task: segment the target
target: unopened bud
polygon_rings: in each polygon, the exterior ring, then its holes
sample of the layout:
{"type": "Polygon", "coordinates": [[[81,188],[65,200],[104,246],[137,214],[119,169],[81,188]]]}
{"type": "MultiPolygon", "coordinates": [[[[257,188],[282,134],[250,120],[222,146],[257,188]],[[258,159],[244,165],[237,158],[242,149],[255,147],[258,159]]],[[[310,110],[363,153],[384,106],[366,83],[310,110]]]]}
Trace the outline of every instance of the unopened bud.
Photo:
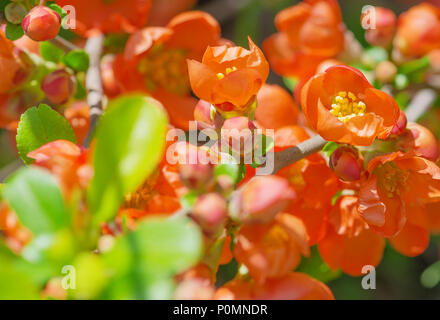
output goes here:
{"type": "Polygon", "coordinates": [[[397,73],[397,69],[396,65],[389,61],[382,61],[384,62],[379,63],[376,68],[376,78],[382,83],[389,83],[393,81],[397,73]]]}
{"type": "Polygon", "coordinates": [[[61,23],[61,19],[58,13],[51,9],[47,7],[43,6],[36,6],[25,16],[22,22],[22,28],[31,39],[35,41],[46,41],[51,39],[57,36],[60,29],[61,23]]]}
{"type": "Polygon", "coordinates": [[[41,88],[46,95],[49,101],[54,104],[62,104],[68,101],[73,94],[75,90],[75,78],[64,69],[60,69],[53,72],[47,75],[42,81],[41,88]]]}
{"type": "Polygon", "coordinates": [[[253,122],[246,117],[235,117],[226,120],[223,125],[221,131],[222,139],[231,147],[234,154],[238,154],[243,155],[247,153],[251,153],[253,149],[253,133],[256,128],[253,122]]]}
{"type": "Polygon", "coordinates": [[[7,5],[4,10],[6,19],[9,22],[13,24],[20,24],[25,16],[27,12],[25,7],[20,3],[16,3],[12,2],[7,5]]]}
{"type": "Polygon", "coordinates": [[[415,152],[423,157],[432,161],[436,161],[439,156],[439,147],[436,139],[434,135],[430,130],[423,126],[419,124],[415,123],[409,123],[407,129],[405,133],[399,137],[398,144],[399,149],[406,152],[411,150],[415,152]]]}
{"type": "Polygon", "coordinates": [[[209,102],[202,100],[200,100],[196,105],[196,106],[194,110],[194,119],[197,121],[209,124],[213,124],[211,104],[209,102]]]}
{"type": "Polygon", "coordinates": [[[211,235],[216,235],[224,227],[227,217],[227,212],[226,203],[223,197],[216,193],[211,193],[199,197],[192,210],[192,216],[206,234],[211,235]]]}
{"type": "Polygon", "coordinates": [[[362,162],[359,157],[359,153],[354,148],[348,147],[339,147],[334,151],[330,157],[330,167],[335,173],[339,178],[345,181],[355,181],[360,179],[361,175],[363,169],[362,162]]]}
{"type": "MultiPolygon", "coordinates": [[[[373,45],[376,46],[388,47],[391,43],[393,39],[396,29],[396,23],[397,21],[396,16],[393,11],[382,7],[375,7],[373,12],[369,13],[373,23],[370,28],[367,29],[365,33],[365,37],[368,42],[373,45]]],[[[368,17],[364,14],[361,18],[362,21],[368,17]]]]}
{"type": "Polygon", "coordinates": [[[245,223],[266,223],[272,221],[275,216],[286,208],[290,202],[296,198],[295,191],[289,187],[289,183],[286,179],[276,176],[257,176],[251,180],[233,196],[230,205],[230,212],[233,218],[245,223]]]}
{"type": "Polygon", "coordinates": [[[402,111],[400,111],[400,114],[397,122],[391,131],[391,135],[396,135],[398,136],[404,133],[407,127],[407,119],[406,114],[402,111]]]}

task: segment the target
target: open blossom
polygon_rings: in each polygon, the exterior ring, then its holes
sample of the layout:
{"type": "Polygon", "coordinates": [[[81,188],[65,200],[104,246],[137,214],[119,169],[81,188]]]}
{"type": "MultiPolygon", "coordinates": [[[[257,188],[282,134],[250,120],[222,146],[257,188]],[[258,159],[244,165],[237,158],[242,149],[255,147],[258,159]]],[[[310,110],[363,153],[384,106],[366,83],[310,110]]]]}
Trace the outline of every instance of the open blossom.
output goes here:
{"type": "Polygon", "coordinates": [[[265,82],[269,74],[269,66],[262,52],[249,37],[249,50],[239,47],[231,47],[226,45],[214,47],[208,47],[205,52],[201,62],[194,60],[188,60],[188,67],[191,86],[195,94],[201,99],[211,103],[221,112],[226,115],[235,116],[244,114],[251,108],[255,101],[257,94],[265,82]]]}
{"type": "Polygon", "coordinates": [[[338,54],[344,49],[344,26],[340,10],[337,1],[331,0],[308,0],[288,8],[278,13],[275,20],[275,24],[279,32],[266,39],[263,45],[263,49],[267,55],[272,67],[274,71],[284,76],[311,76],[321,62],[338,54]]]}
{"type": "Polygon", "coordinates": [[[440,48],[440,8],[427,3],[421,3],[421,4],[414,6],[406,12],[401,15],[398,20],[398,24],[396,36],[394,40],[394,45],[404,56],[411,57],[419,57],[429,53],[432,50],[440,48]]]}
{"type": "Polygon", "coordinates": [[[257,96],[258,105],[255,114],[256,122],[261,126],[267,129],[276,129],[290,125],[296,125],[300,111],[292,96],[284,89],[277,85],[264,84],[257,96]]]}
{"type": "Polygon", "coordinates": [[[279,278],[269,279],[263,284],[258,284],[239,278],[234,279],[218,289],[215,295],[215,300],[249,300],[253,299],[258,300],[334,300],[334,297],[330,289],[323,283],[303,273],[297,272],[293,272],[279,278]]]}
{"type": "Polygon", "coordinates": [[[361,72],[351,67],[341,65],[332,67],[310,79],[302,89],[301,102],[304,112],[311,126],[326,140],[362,146],[369,146],[376,138],[385,139],[390,135],[400,116],[400,110],[397,104],[390,95],[373,87],[361,72]]]}
{"type": "Polygon", "coordinates": [[[341,269],[346,273],[355,276],[362,275],[362,268],[366,265],[377,266],[382,258],[385,242],[382,236],[373,231],[363,219],[359,213],[358,208],[358,198],[355,196],[342,196],[338,200],[330,212],[327,225],[327,231],[325,237],[318,242],[318,246],[319,252],[323,260],[333,269],[341,269]]]}
{"type": "MultiPolygon", "coordinates": [[[[329,167],[323,157],[317,153],[306,158],[296,162],[279,171],[277,175],[285,178],[289,182],[289,186],[297,193],[296,201],[292,201],[289,207],[286,211],[301,219],[305,225],[309,238],[309,245],[315,244],[325,235],[326,221],[331,205],[332,198],[339,188],[339,180],[329,167]],[[319,185],[319,188],[315,187],[319,185]]],[[[275,136],[275,151],[278,152],[296,145],[308,139],[309,136],[304,129],[298,126],[287,126],[276,131],[275,136]]]]}
{"type": "Polygon", "coordinates": [[[75,7],[76,23],[76,27],[74,31],[81,35],[88,35],[97,30],[101,32],[108,33],[134,32],[137,29],[145,25],[151,8],[151,0],[133,0],[129,1],[123,0],[114,0],[110,1],[102,0],[56,0],[55,2],[62,7],[69,5],[75,7]]]}
{"type": "Polygon", "coordinates": [[[243,226],[240,230],[237,236],[237,242],[234,247],[234,256],[239,263],[245,264],[253,278],[257,283],[262,283],[269,278],[277,278],[288,274],[299,265],[302,255],[308,256],[310,254],[308,244],[308,239],[306,230],[301,220],[291,215],[285,213],[281,213],[275,217],[274,221],[267,224],[254,224],[243,226]]]}
{"type": "Polygon", "coordinates": [[[117,55],[113,64],[113,69],[117,84],[122,92],[139,91],[148,93],[161,102],[167,110],[172,124],[183,129],[188,129],[188,121],[193,120],[193,113],[197,100],[191,96],[191,88],[189,83],[186,59],[201,59],[203,53],[207,46],[217,44],[220,39],[220,27],[218,23],[213,17],[206,13],[198,11],[189,11],[176,16],[169,23],[166,27],[148,27],[138,31],[129,37],[124,53],[117,55]]]}
{"type": "Polygon", "coordinates": [[[409,218],[406,212],[411,209],[411,206],[422,206],[427,203],[440,200],[440,168],[430,161],[424,158],[416,156],[411,153],[402,153],[401,151],[377,157],[370,161],[367,168],[369,175],[361,183],[359,194],[359,211],[361,215],[373,230],[387,237],[391,237],[397,235],[402,229],[409,218]]]}

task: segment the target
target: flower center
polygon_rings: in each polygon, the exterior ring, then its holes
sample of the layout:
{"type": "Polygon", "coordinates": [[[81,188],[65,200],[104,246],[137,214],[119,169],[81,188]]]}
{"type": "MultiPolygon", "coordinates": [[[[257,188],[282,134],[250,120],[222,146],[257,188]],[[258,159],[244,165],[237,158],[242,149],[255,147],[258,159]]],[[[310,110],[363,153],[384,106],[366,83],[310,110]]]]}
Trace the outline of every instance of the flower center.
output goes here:
{"type": "Polygon", "coordinates": [[[270,228],[270,229],[264,238],[264,242],[267,247],[278,248],[282,247],[289,239],[289,237],[285,230],[280,226],[278,225],[274,225],[274,226],[270,228]]]}
{"type": "Polygon", "coordinates": [[[149,53],[138,65],[138,71],[144,76],[148,90],[153,91],[157,88],[163,88],[175,94],[182,95],[188,93],[190,87],[187,74],[186,55],[186,51],[179,49],[168,49],[161,44],[157,44],[151,49],[149,53]]]}
{"type": "Polygon", "coordinates": [[[217,73],[217,77],[220,81],[222,79],[227,75],[228,75],[233,72],[237,71],[237,69],[234,65],[233,67],[230,67],[226,68],[225,73],[217,73]]]}
{"type": "Polygon", "coordinates": [[[334,97],[331,108],[330,113],[336,117],[341,121],[345,123],[352,118],[357,116],[361,116],[365,114],[366,110],[366,105],[363,101],[359,100],[355,94],[351,92],[341,91],[334,97]]]}
{"type": "Polygon", "coordinates": [[[379,167],[377,173],[379,180],[380,184],[386,192],[387,196],[391,198],[396,195],[400,195],[401,189],[406,187],[406,182],[408,178],[409,172],[400,168],[393,162],[387,162],[379,167]]]}

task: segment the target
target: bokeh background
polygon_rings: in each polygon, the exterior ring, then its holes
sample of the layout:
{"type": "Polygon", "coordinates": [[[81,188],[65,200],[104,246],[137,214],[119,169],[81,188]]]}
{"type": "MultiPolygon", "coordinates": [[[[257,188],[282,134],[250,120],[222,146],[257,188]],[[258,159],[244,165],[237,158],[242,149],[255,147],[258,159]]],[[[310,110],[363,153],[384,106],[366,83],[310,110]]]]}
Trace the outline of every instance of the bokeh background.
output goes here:
{"type": "MultiPolygon", "coordinates": [[[[440,299],[440,284],[430,289],[426,283],[435,284],[439,282],[440,272],[440,235],[433,238],[428,249],[420,256],[416,258],[408,258],[396,252],[389,247],[385,251],[383,261],[376,270],[376,290],[363,290],[361,286],[361,277],[352,277],[331,271],[320,259],[315,250],[311,258],[303,261],[299,271],[306,270],[321,280],[326,281],[334,293],[337,299],[440,299]],[[424,281],[421,281],[423,272],[424,281]]],[[[298,2],[293,0],[199,0],[196,8],[207,12],[216,17],[221,24],[224,37],[232,40],[239,45],[247,46],[247,35],[251,36],[256,43],[261,45],[261,41],[276,31],[273,22],[277,12],[298,2]]],[[[355,35],[362,44],[366,45],[360,23],[360,16],[363,5],[377,5],[389,8],[398,14],[421,1],[409,0],[383,0],[379,1],[349,0],[339,0],[346,25],[355,35]]],[[[14,139],[6,130],[0,130],[0,178],[12,171],[17,164],[16,150],[11,149],[10,139],[14,139]]],[[[272,72],[268,82],[283,85],[283,80],[272,72]]],[[[429,2],[440,5],[440,0],[430,0],[429,2]]]]}

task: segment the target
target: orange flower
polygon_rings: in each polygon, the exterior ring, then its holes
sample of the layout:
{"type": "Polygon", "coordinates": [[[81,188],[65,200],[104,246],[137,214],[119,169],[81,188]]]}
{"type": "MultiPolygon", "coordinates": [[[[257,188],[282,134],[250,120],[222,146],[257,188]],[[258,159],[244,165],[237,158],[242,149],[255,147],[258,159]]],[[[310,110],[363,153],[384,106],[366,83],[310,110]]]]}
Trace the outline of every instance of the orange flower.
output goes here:
{"type": "Polygon", "coordinates": [[[72,142],[65,140],[55,140],[57,141],[50,142],[31,152],[27,156],[30,158],[35,159],[34,164],[35,165],[46,168],[53,173],[60,183],[63,192],[68,196],[74,187],[86,188],[88,183],[93,174],[91,166],[89,162],[88,152],[72,142]]]}
{"type": "Polygon", "coordinates": [[[155,26],[162,26],[169,22],[174,16],[191,8],[197,3],[197,0],[152,0],[152,6],[150,14],[148,20],[148,25],[155,26]]]}
{"type": "Polygon", "coordinates": [[[371,86],[362,73],[352,67],[339,65],[328,68],[325,72],[316,75],[308,81],[302,90],[301,97],[301,103],[304,112],[311,126],[326,140],[355,145],[368,146],[377,138],[386,139],[398,121],[400,114],[400,110],[397,104],[390,95],[371,86]]]}
{"type": "Polygon", "coordinates": [[[370,161],[367,168],[369,175],[361,181],[361,185],[359,193],[359,211],[361,215],[373,230],[386,237],[391,237],[397,235],[400,230],[404,227],[407,220],[414,224],[409,219],[407,211],[416,209],[409,208],[409,205],[417,207],[429,202],[440,200],[440,169],[432,162],[421,157],[415,156],[410,153],[395,152],[387,155],[377,157],[370,161]]]}
{"type": "MultiPolygon", "coordinates": [[[[324,159],[318,154],[314,154],[279,171],[277,175],[284,177],[288,180],[291,187],[296,191],[298,200],[291,203],[288,212],[301,219],[305,225],[309,236],[309,245],[313,245],[325,235],[325,228],[327,216],[331,206],[331,202],[332,198],[339,188],[339,180],[327,165],[324,159]]],[[[292,147],[309,138],[309,136],[304,129],[298,126],[289,126],[277,130],[275,134],[275,152],[281,151],[287,148],[292,147]]]]}
{"type": "Polygon", "coordinates": [[[208,47],[205,52],[202,61],[188,60],[189,75],[191,86],[195,94],[201,99],[207,101],[216,106],[217,110],[225,114],[234,116],[241,115],[249,110],[253,104],[259,91],[267,79],[269,72],[269,66],[262,52],[249,37],[249,43],[250,51],[240,47],[229,47],[225,45],[216,47],[208,47]]]}
{"type": "Polygon", "coordinates": [[[0,94],[4,94],[13,89],[16,84],[16,76],[21,67],[16,57],[13,52],[14,48],[13,42],[7,39],[4,32],[0,29],[0,74],[2,75],[0,78],[0,94]]]}
{"type": "Polygon", "coordinates": [[[237,242],[234,247],[234,255],[238,262],[245,264],[254,280],[259,283],[263,283],[268,278],[281,277],[288,274],[299,265],[301,259],[301,255],[309,256],[309,248],[307,244],[308,239],[304,225],[299,219],[288,214],[282,213],[275,217],[274,221],[268,224],[256,224],[243,226],[240,230],[237,236],[237,242]]]}
{"type": "Polygon", "coordinates": [[[329,220],[327,226],[327,234],[322,240],[318,242],[318,249],[323,260],[333,269],[341,269],[346,273],[353,276],[357,276],[362,275],[362,266],[369,265],[377,266],[381,260],[385,244],[384,238],[370,229],[358,212],[358,198],[355,196],[341,196],[329,214],[329,220]]]}
{"type": "Polygon", "coordinates": [[[217,44],[220,38],[220,27],[218,23],[213,17],[206,13],[198,11],[189,11],[174,17],[166,27],[147,27],[133,34],[127,42],[124,53],[117,55],[113,64],[114,75],[122,92],[139,91],[148,93],[163,103],[169,114],[173,125],[183,129],[188,129],[188,121],[193,120],[193,112],[197,101],[191,95],[186,59],[200,59],[207,46],[217,44]]]}
{"type": "Polygon", "coordinates": [[[299,115],[299,109],[292,97],[286,90],[277,85],[273,85],[265,84],[258,93],[257,98],[258,103],[255,115],[255,119],[258,123],[258,124],[267,129],[277,129],[285,126],[297,124],[297,120],[299,115]]]}
{"type": "Polygon", "coordinates": [[[31,232],[27,229],[21,225],[15,213],[4,203],[0,203],[0,227],[5,237],[5,242],[8,247],[13,251],[17,253],[31,240],[32,236],[31,232]]]}
{"type": "Polygon", "coordinates": [[[413,7],[409,10],[401,15],[398,20],[398,26],[396,36],[394,42],[395,47],[405,56],[414,57],[422,56],[429,53],[431,50],[440,48],[440,9],[433,5],[426,3],[422,3],[413,7]]]}
{"type": "Polygon", "coordinates": [[[86,137],[89,130],[90,122],[90,108],[86,102],[78,101],[80,102],[76,102],[70,106],[64,111],[64,115],[72,127],[73,129],[79,145],[82,145],[86,137]]]}
{"type": "Polygon", "coordinates": [[[215,295],[215,300],[334,300],[334,297],[330,289],[323,283],[303,273],[294,272],[286,275],[280,278],[268,279],[265,283],[261,285],[239,278],[234,279],[218,289],[215,295]]]}
{"type": "Polygon", "coordinates": [[[311,76],[319,64],[327,58],[333,57],[342,51],[344,47],[344,26],[340,10],[337,1],[331,0],[307,0],[284,10],[278,13],[275,19],[275,24],[279,32],[265,40],[263,47],[274,71],[284,76],[311,76]]]}
{"type": "Polygon", "coordinates": [[[430,203],[425,206],[428,219],[429,227],[430,231],[435,234],[439,234],[440,232],[440,202],[433,202],[435,203],[430,203]]]}
{"type": "Polygon", "coordinates": [[[151,8],[151,0],[133,0],[129,1],[123,0],[114,0],[110,1],[102,0],[56,0],[55,2],[61,6],[71,5],[75,8],[76,20],[76,26],[75,30],[78,34],[87,36],[93,31],[98,30],[105,33],[119,33],[126,32],[130,33],[145,25],[151,8]]]}

